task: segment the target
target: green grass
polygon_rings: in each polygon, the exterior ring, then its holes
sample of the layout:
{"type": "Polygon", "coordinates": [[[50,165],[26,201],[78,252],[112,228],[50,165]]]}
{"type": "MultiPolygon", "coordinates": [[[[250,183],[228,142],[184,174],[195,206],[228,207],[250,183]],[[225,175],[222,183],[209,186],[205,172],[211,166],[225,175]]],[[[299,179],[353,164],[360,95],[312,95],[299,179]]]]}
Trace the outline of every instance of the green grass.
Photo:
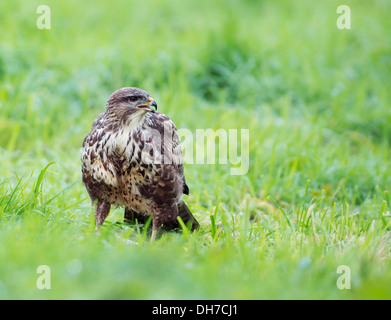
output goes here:
{"type": "Polygon", "coordinates": [[[36,29],[36,8],[43,3],[35,1],[4,1],[0,3],[0,203],[0,299],[97,299],[358,299],[391,299],[390,233],[391,137],[391,96],[389,92],[391,77],[390,1],[348,1],[352,16],[352,30],[339,30],[336,26],[338,1],[222,1],[154,1],[136,2],[120,1],[85,3],[75,1],[47,3],[51,9],[51,30],[36,29]],[[160,111],[170,116],[180,129],[250,129],[250,166],[247,175],[232,176],[229,165],[184,165],[190,192],[187,203],[203,227],[195,232],[162,232],[154,243],[149,242],[150,233],[144,229],[122,223],[123,209],[114,209],[99,233],[95,232],[94,213],[81,179],[79,154],[82,141],[111,93],[122,86],[137,86],[147,90],[158,103],[160,111]],[[39,265],[48,265],[51,271],[51,290],[39,290],[36,285],[39,265]],[[351,268],[351,290],[339,290],[336,285],[340,264],[351,268]]]}

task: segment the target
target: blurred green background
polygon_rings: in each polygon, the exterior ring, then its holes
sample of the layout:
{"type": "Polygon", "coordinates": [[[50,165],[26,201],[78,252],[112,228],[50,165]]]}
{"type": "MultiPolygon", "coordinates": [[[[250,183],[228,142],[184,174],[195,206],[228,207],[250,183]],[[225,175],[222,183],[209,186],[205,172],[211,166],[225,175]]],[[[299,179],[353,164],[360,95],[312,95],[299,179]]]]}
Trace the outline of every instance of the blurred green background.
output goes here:
{"type": "Polygon", "coordinates": [[[51,30],[41,30],[36,27],[38,1],[7,1],[0,2],[0,298],[17,299],[35,298],[206,299],[289,299],[391,298],[390,249],[390,202],[391,82],[391,3],[387,1],[252,1],[157,1],[47,1],[51,11],[51,30]],[[80,147],[94,120],[104,109],[106,100],[112,92],[124,86],[136,86],[147,90],[178,128],[197,129],[250,129],[250,166],[247,175],[231,176],[229,165],[184,165],[191,196],[185,199],[203,227],[196,233],[164,233],[151,245],[145,230],[122,224],[122,209],[114,209],[99,234],[94,232],[93,210],[81,180],[80,147]],[[338,265],[348,265],[352,271],[352,290],[339,290],[336,286],[338,265]],[[36,285],[38,265],[48,265],[51,269],[51,290],[39,290],[36,285]],[[350,30],[337,29],[337,6],[350,5],[352,25],[350,30]]]}

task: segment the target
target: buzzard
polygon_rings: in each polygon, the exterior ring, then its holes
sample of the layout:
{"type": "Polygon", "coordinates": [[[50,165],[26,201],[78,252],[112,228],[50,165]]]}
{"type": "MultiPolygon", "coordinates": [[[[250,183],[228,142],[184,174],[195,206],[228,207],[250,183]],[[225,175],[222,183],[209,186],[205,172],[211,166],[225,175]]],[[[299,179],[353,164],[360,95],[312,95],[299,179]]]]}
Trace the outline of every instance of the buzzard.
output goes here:
{"type": "Polygon", "coordinates": [[[82,145],[81,159],[82,165],[82,179],[92,201],[97,200],[95,220],[97,226],[103,224],[110,211],[111,205],[120,206],[125,206],[125,221],[136,219],[142,223],[152,215],[152,231],[151,242],[155,239],[158,229],[163,225],[169,228],[179,227],[177,218],[179,215],[185,224],[191,224],[192,231],[200,226],[182,199],[183,194],[189,195],[189,189],[185,180],[182,155],[176,128],[168,116],[157,111],[157,104],[146,91],[133,87],[125,87],[114,92],[108,99],[105,110],[94,122],[90,132],[85,138],[82,145]]]}

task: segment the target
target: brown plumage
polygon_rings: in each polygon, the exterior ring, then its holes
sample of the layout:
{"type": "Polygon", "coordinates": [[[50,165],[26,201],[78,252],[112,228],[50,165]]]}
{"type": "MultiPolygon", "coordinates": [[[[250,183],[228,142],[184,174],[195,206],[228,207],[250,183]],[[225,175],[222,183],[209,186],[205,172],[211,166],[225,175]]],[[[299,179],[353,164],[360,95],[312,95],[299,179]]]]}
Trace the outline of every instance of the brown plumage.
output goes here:
{"type": "Polygon", "coordinates": [[[152,240],[154,240],[159,227],[164,225],[171,229],[178,226],[178,215],[186,224],[190,222],[193,230],[199,226],[197,222],[182,199],[183,194],[189,194],[189,189],[186,183],[183,168],[183,160],[176,127],[172,121],[165,115],[155,111],[152,107],[158,108],[156,102],[143,90],[131,87],[127,87],[118,90],[111,95],[107,102],[105,111],[94,121],[91,131],[84,139],[81,154],[83,181],[92,201],[97,200],[95,219],[97,225],[103,224],[110,211],[111,205],[125,205],[125,220],[131,220],[137,218],[141,223],[152,214],[152,240]]]}

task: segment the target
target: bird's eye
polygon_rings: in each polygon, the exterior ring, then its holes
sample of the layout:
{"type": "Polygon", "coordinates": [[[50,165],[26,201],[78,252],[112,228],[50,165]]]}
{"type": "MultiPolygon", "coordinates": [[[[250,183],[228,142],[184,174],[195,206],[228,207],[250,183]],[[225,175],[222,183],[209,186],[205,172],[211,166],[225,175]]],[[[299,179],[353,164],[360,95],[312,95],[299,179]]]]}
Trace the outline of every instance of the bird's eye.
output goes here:
{"type": "Polygon", "coordinates": [[[127,99],[131,102],[134,102],[138,100],[138,97],[136,96],[131,96],[127,99]]]}

